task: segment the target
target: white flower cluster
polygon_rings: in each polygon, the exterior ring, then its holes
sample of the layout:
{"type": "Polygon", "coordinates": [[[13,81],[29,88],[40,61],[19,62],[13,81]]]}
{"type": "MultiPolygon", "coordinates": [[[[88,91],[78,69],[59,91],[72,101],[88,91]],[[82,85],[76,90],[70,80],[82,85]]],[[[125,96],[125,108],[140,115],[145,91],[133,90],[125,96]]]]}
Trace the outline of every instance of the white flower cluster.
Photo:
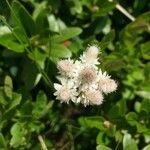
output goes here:
{"type": "Polygon", "coordinates": [[[101,105],[103,101],[103,93],[107,94],[112,92],[116,90],[117,86],[116,82],[107,75],[105,71],[104,73],[96,66],[100,64],[98,60],[98,58],[99,50],[97,46],[93,45],[94,46],[89,46],[85,52],[80,56],[79,60],[75,60],[75,61],[69,58],[69,59],[62,60],[58,62],[58,66],[59,73],[58,80],[59,80],[61,84],[54,83],[54,87],[57,91],[53,94],[57,97],[55,98],[63,102],[69,103],[69,101],[73,101],[75,103],[81,103],[85,105],[83,106],[92,105],[101,105]]]}

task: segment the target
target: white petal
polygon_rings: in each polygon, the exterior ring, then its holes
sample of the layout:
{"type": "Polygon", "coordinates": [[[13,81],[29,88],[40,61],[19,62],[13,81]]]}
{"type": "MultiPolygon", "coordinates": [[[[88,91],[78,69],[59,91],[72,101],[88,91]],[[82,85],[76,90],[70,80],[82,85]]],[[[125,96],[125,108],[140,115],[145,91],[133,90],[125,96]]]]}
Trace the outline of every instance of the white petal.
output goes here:
{"type": "Polygon", "coordinates": [[[54,82],[54,87],[57,91],[61,89],[60,88],[62,87],[62,85],[55,83],[54,82]]]}
{"type": "Polygon", "coordinates": [[[81,97],[78,97],[77,99],[77,103],[80,103],[81,101],[81,97]]]}

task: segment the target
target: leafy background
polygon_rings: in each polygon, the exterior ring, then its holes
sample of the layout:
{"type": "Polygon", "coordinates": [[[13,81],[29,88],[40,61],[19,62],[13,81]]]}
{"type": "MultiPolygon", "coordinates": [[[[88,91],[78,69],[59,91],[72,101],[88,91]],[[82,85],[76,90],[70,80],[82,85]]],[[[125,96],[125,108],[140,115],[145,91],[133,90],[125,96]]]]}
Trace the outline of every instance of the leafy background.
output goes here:
{"type": "Polygon", "coordinates": [[[149,39],[150,27],[150,5],[149,0],[122,0],[110,2],[106,0],[42,0],[20,0],[8,1],[2,0],[0,3],[0,91],[0,150],[7,150],[11,149],[22,150],[28,149],[33,150],[85,150],[89,149],[106,150],[150,150],[150,54],[150,43],[149,39]],[[56,80],[57,70],[56,65],[58,60],[71,56],[76,59],[85,49],[87,45],[94,42],[99,44],[102,52],[100,56],[101,68],[109,73],[118,82],[119,86],[117,91],[109,96],[105,96],[105,102],[100,106],[89,106],[85,108],[80,105],[68,104],[60,104],[53,95],[53,84],[56,80]],[[136,18],[133,22],[129,19],[116,8],[116,4],[120,4],[131,14],[136,18]]]}

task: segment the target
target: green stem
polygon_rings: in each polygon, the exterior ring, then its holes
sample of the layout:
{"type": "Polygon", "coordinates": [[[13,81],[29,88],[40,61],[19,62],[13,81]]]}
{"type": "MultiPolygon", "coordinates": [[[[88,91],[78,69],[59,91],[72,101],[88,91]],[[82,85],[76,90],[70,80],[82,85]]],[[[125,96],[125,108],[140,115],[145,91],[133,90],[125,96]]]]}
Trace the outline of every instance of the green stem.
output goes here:
{"type": "Polygon", "coordinates": [[[42,136],[40,135],[38,135],[38,139],[41,145],[42,149],[43,150],[48,150],[48,149],[44,141],[42,136]]]}

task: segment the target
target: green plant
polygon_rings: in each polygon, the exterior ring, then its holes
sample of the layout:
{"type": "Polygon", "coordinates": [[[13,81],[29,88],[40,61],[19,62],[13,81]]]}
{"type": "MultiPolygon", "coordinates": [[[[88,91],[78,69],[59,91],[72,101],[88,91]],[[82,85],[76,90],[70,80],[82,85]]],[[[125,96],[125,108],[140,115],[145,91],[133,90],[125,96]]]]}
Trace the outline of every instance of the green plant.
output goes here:
{"type": "Polygon", "coordinates": [[[14,0],[10,2],[4,0],[0,6],[0,77],[0,150],[15,149],[30,149],[37,150],[42,148],[43,150],[50,149],[72,149],[81,150],[88,149],[107,150],[111,149],[115,150],[119,149],[128,150],[149,150],[150,146],[150,109],[150,59],[149,52],[150,12],[148,11],[150,6],[147,0],[142,1],[136,0],[130,3],[121,0],[112,2],[99,0],[89,1],[91,0],[65,0],[61,1],[57,0],[49,0],[40,1],[36,0],[20,1],[14,0]],[[101,66],[102,70],[107,70],[118,82],[118,90],[113,94],[106,97],[103,105],[99,106],[89,106],[85,108],[80,105],[66,104],[61,104],[55,100],[54,93],[53,83],[57,81],[57,63],[60,59],[69,57],[78,58],[82,51],[90,43],[97,43],[101,48],[102,52],[100,56],[101,66]],[[116,9],[116,4],[120,4],[135,17],[135,21],[131,22],[126,16],[116,9]]]}

